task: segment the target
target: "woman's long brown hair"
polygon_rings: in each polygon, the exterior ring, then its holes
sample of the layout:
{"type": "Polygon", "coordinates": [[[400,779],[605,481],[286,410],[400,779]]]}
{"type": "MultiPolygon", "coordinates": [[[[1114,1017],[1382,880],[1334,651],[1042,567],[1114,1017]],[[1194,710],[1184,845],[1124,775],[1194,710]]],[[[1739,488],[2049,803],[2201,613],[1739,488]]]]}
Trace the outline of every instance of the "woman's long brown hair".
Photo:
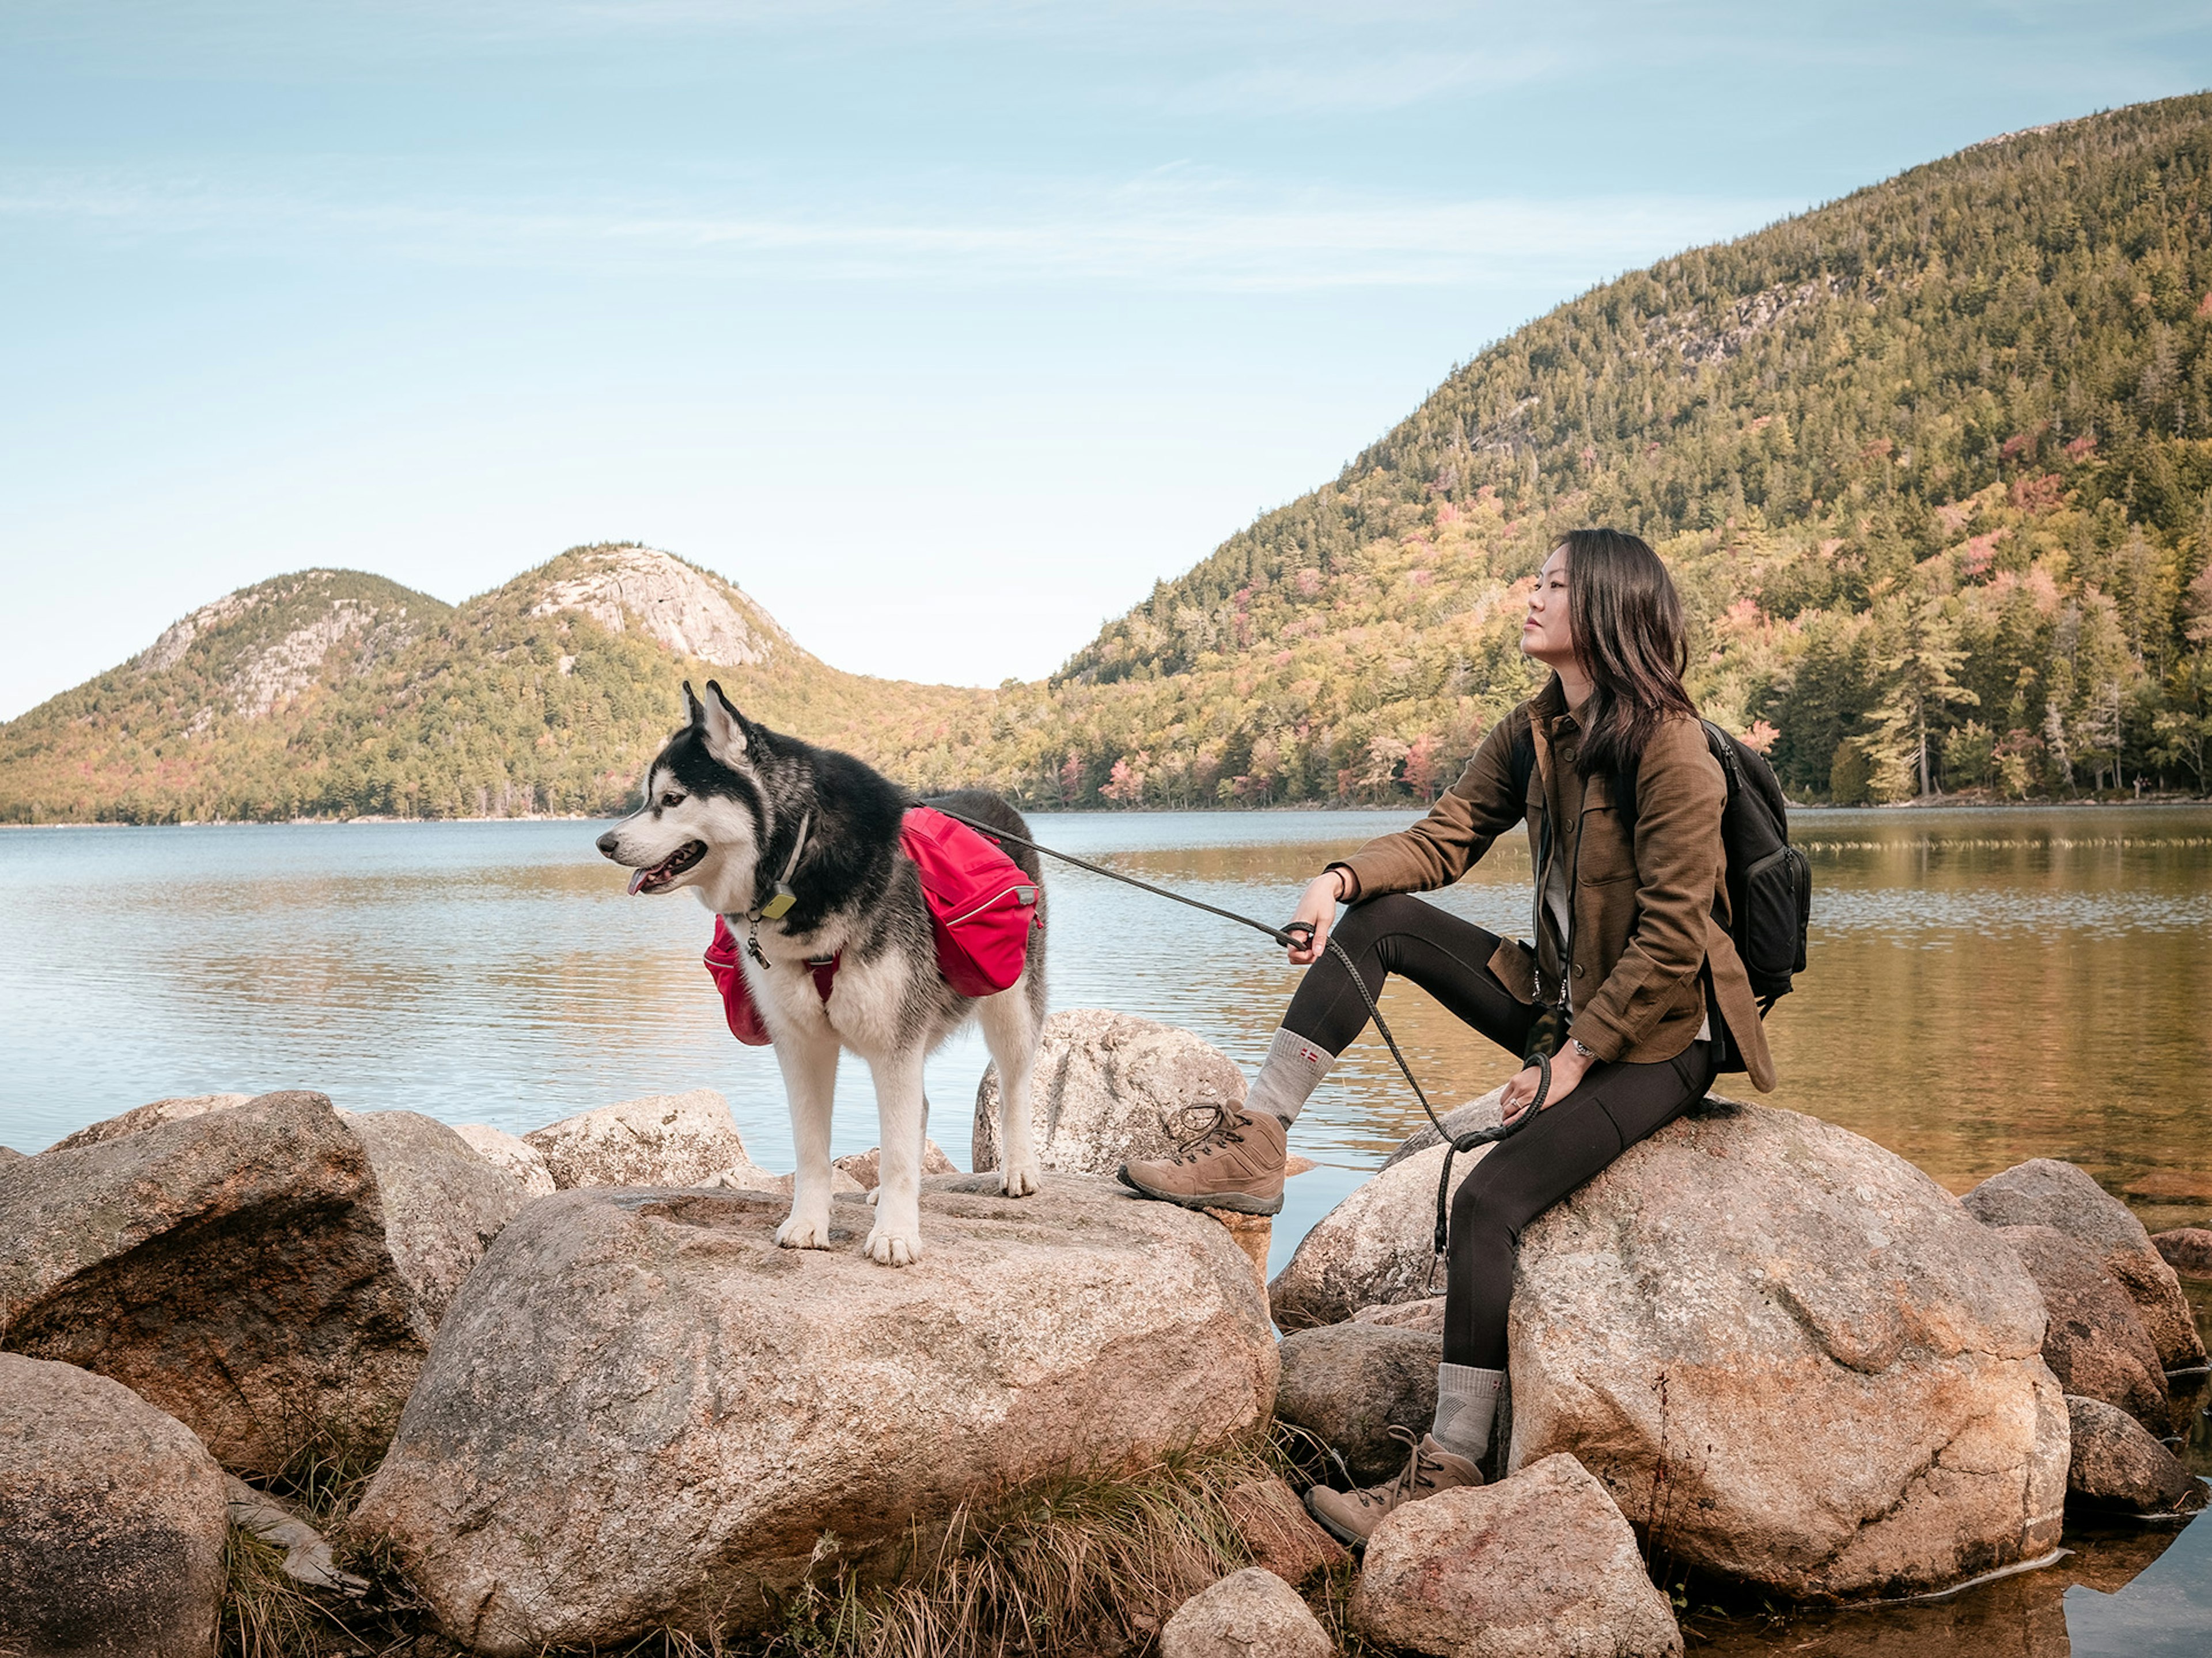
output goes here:
{"type": "Polygon", "coordinates": [[[1686,640],[1680,598],[1663,563],[1643,539],[1615,529],[1573,530],[1561,538],[1568,555],[1568,610],[1578,659],[1593,685],[1578,760],[1582,772],[1618,771],[1640,757],[1644,744],[1662,720],[1673,713],[1696,716],[1696,708],[1681,683],[1686,664],[1686,640]]]}

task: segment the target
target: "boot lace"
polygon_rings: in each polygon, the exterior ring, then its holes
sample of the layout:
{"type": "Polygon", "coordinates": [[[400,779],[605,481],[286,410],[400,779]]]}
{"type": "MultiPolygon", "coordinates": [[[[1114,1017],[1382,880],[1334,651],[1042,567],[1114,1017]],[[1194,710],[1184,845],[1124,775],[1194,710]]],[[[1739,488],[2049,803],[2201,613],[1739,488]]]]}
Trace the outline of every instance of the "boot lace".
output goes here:
{"type": "Polygon", "coordinates": [[[1431,1473],[1441,1472],[1442,1465],[1426,1452],[1422,1438],[1403,1426],[1394,1424],[1388,1429],[1389,1436],[1405,1444],[1410,1452],[1408,1461],[1395,1480],[1370,1493],[1361,1492],[1362,1499],[1393,1507],[1413,1496],[1427,1482],[1431,1473]]]}
{"type": "Polygon", "coordinates": [[[1242,1141],[1240,1114],[1218,1102],[1211,1104],[1184,1107],[1177,1114],[1173,1134],[1178,1163],[1195,1162],[1205,1154],[1242,1141]]]}

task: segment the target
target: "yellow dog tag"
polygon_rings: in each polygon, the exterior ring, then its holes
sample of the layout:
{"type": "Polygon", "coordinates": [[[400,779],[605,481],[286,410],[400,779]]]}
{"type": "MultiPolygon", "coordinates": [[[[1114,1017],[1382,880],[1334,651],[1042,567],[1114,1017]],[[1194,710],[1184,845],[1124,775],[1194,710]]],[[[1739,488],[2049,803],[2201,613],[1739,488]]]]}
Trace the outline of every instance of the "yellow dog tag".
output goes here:
{"type": "Polygon", "coordinates": [[[796,902],[795,894],[787,884],[779,881],[773,896],[761,907],[759,913],[762,919],[779,920],[792,909],[796,902]]]}

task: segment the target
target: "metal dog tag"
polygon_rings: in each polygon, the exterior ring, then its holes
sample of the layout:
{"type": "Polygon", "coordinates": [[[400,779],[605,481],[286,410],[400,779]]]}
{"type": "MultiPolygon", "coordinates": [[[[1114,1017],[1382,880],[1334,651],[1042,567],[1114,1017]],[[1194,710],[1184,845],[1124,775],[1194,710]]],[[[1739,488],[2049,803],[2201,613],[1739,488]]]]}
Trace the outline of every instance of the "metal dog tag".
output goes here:
{"type": "Polygon", "coordinates": [[[759,914],[763,920],[779,920],[793,908],[796,901],[794,891],[786,882],[779,881],[776,884],[774,896],[762,906],[759,914]]]}

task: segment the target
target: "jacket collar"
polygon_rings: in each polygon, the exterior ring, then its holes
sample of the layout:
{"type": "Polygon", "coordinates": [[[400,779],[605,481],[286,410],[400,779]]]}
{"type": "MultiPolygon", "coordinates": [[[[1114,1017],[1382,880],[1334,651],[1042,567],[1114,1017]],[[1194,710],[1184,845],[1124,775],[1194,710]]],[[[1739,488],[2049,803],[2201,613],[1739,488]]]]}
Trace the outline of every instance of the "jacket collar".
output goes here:
{"type": "MultiPolygon", "coordinates": [[[[1529,702],[1530,732],[1535,762],[1534,774],[1548,812],[1554,797],[1553,791],[1553,747],[1556,723],[1570,714],[1559,678],[1554,673],[1529,702]]],[[[1578,726],[1565,735],[1580,736],[1578,726]]]]}
{"type": "Polygon", "coordinates": [[[1568,705],[1560,678],[1553,672],[1529,702],[1531,731],[1535,741],[1540,769],[1548,780],[1552,743],[1558,723],[1576,713],[1568,705]]]}
{"type": "MultiPolygon", "coordinates": [[[[1548,728],[1559,719],[1577,715],[1577,708],[1568,706],[1561,682],[1554,673],[1531,701],[1532,714],[1548,728]]],[[[1586,708],[1589,701],[1587,697],[1581,708],[1586,708]]]]}

